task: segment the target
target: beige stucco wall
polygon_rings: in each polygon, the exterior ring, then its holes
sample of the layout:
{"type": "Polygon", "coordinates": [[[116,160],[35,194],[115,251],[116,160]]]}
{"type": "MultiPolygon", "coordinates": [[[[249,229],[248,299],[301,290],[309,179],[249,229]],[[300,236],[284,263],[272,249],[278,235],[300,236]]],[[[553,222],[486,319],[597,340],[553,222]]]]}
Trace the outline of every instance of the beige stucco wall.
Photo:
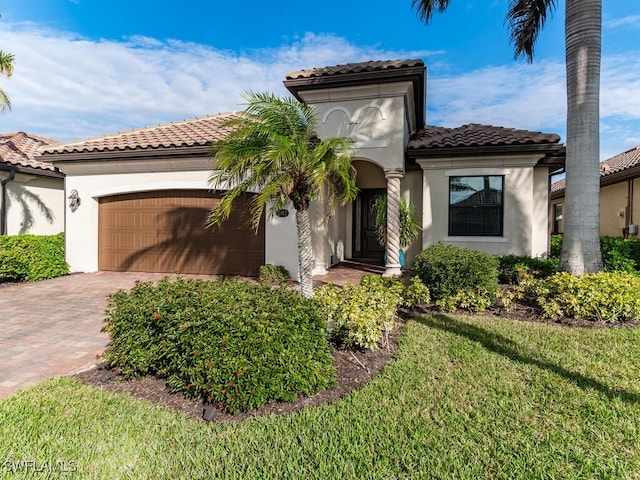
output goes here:
{"type": "MultiPolygon", "coordinates": [[[[640,178],[636,178],[632,180],[632,191],[633,195],[631,205],[631,214],[630,219],[632,224],[640,225],[640,178]]],[[[638,235],[634,235],[633,238],[638,238],[638,235]]]]}
{"type": "Polygon", "coordinates": [[[627,217],[629,212],[627,207],[629,206],[628,185],[627,181],[601,187],[600,192],[600,234],[603,236],[623,236],[623,230],[626,225],[627,217]]]}
{"type": "Polygon", "coordinates": [[[56,234],[64,231],[64,179],[58,178],[44,177],[18,173],[12,181],[7,184],[7,235],[14,235],[21,234],[48,235],[56,234]]]}
{"type": "Polygon", "coordinates": [[[423,169],[423,208],[422,212],[423,230],[422,247],[426,248],[439,242],[473,249],[493,254],[512,254],[536,256],[546,255],[548,248],[548,167],[535,167],[539,157],[535,155],[528,156],[476,157],[418,160],[423,169]],[[449,176],[472,176],[474,175],[504,175],[504,202],[503,235],[499,237],[483,236],[448,236],[449,176]]]}
{"type": "MultiPolygon", "coordinates": [[[[127,162],[77,163],[72,165],[61,163],[59,167],[67,174],[65,188],[68,193],[73,189],[77,190],[82,202],[80,206],[74,213],[66,205],[66,258],[73,272],[92,272],[98,270],[98,214],[100,197],[118,194],[146,191],[180,189],[209,190],[208,180],[211,173],[209,158],[190,158],[188,161],[172,162],[168,159],[159,159],[148,162],[139,161],[127,162]],[[180,167],[189,169],[182,171],[180,167]]],[[[285,266],[297,280],[298,277],[296,232],[295,223],[295,210],[290,208],[290,215],[284,219],[274,215],[267,217],[265,236],[265,262],[285,266]]]]}

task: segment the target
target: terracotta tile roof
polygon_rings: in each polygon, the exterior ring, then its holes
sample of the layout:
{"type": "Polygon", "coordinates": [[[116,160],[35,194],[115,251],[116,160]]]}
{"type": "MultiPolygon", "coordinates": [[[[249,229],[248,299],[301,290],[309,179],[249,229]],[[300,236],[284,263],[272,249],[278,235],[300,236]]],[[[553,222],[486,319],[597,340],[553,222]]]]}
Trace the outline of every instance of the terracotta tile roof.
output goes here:
{"type": "Polygon", "coordinates": [[[559,192],[564,191],[566,182],[565,179],[562,179],[552,183],[551,188],[551,194],[553,194],[559,192]]]}
{"type": "Polygon", "coordinates": [[[43,146],[55,143],[55,141],[47,138],[32,134],[23,132],[14,132],[12,133],[0,134],[0,164],[5,164],[44,170],[57,171],[52,164],[42,161],[38,149],[43,146]]]}
{"type": "Polygon", "coordinates": [[[424,62],[420,59],[408,59],[406,60],[370,61],[365,62],[344,64],[340,65],[306,69],[287,73],[285,77],[288,80],[307,78],[328,77],[338,75],[361,73],[379,71],[386,71],[409,67],[424,67],[424,62]]]}
{"type": "Polygon", "coordinates": [[[431,126],[426,126],[419,131],[411,135],[408,145],[408,149],[429,149],[486,146],[521,145],[546,144],[557,144],[560,140],[560,135],[486,125],[476,124],[469,124],[454,128],[450,128],[431,126]]]}
{"type": "Polygon", "coordinates": [[[600,164],[600,176],[605,177],[609,175],[629,169],[633,167],[640,166],[640,145],[633,148],[608,159],[600,164]]]}
{"type": "Polygon", "coordinates": [[[153,126],[110,134],[69,143],[61,143],[42,148],[41,152],[47,154],[81,153],[98,152],[107,152],[178,147],[210,146],[214,141],[221,139],[227,131],[223,126],[224,122],[234,118],[240,117],[241,113],[231,112],[153,126]]]}
{"type": "MultiPolygon", "coordinates": [[[[640,167],[640,145],[635,147],[608,159],[600,163],[600,177],[602,181],[611,175],[628,170],[634,167],[640,167]]],[[[564,191],[565,187],[565,180],[563,179],[555,182],[551,185],[551,194],[564,191]]]]}

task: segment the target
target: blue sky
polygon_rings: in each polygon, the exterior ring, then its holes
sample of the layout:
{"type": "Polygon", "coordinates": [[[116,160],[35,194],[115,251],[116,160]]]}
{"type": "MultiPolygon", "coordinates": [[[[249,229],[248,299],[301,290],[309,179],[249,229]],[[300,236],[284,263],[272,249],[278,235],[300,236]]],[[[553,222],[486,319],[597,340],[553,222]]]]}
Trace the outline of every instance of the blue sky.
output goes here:
{"type": "MultiPolygon", "coordinates": [[[[284,95],[282,80],[288,71],[349,62],[421,57],[427,66],[427,123],[452,127],[473,122],[565,134],[564,2],[559,1],[558,9],[540,36],[533,65],[514,60],[504,19],[509,0],[454,0],[446,14],[438,15],[428,27],[420,23],[411,8],[411,0],[392,0],[301,2],[216,2],[192,0],[177,2],[141,0],[5,0],[0,7],[0,49],[15,54],[17,64],[12,79],[0,78],[0,87],[10,94],[14,110],[0,117],[0,132],[23,130],[66,141],[220,112],[242,109],[240,94],[246,90],[269,90],[284,95]]],[[[605,1],[603,16],[603,55],[601,109],[601,158],[605,159],[640,143],[640,2],[605,1]]]]}

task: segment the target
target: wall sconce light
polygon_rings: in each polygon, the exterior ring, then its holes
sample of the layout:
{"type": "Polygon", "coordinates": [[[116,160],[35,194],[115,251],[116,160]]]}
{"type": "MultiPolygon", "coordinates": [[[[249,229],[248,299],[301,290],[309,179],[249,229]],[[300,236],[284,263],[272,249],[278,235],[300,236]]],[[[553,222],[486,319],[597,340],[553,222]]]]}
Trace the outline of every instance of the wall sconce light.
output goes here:
{"type": "Polygon", "coordinates": [[[80,206],[81,200],[78,194],[77,190],[73,189],[70,194],[68,198],[69,202],[69,207],[72,212],[75,212],[78,208],[80,206]]]}

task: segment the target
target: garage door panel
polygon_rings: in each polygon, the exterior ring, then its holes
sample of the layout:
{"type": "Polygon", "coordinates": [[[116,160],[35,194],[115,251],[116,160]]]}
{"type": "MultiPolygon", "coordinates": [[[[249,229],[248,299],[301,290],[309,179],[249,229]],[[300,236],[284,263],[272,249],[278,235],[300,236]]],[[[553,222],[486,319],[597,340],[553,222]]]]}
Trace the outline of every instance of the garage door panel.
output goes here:
{"type": "Polygon", "coordinates": [[[205,229],[205,222],[210,210],[220,203],[219,197],[204,191],[164,191],[122,195],[101,199],[99,222],[99,266],[100,270],[173,272],[192,273],[246,275],[257,275],[259,267],[264,263],[264,223],[256,235],[253,229],[244,227],[243,222],[247,198],[235,207],[229,220],[219,229],[205,229]]]}

